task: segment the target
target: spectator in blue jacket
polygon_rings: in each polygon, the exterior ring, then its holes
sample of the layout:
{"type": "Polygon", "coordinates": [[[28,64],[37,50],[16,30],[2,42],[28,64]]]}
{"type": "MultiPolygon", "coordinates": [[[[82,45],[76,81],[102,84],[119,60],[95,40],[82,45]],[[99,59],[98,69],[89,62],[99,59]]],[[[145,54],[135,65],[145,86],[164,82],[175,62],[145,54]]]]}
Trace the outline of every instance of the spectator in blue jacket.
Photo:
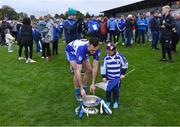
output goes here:
{"type": "Polygon", "coordinates": [[[141,15],[137,22],[138,30],[138,43],[139,45],[142,37],[142,42],[144,45],[145,41],[145,34],[147,30],[147,25],[148,27],[147,21],[144,17],[144,15],[141,15]]]}
{"type": "Polygon", "coordinates": [[[116,44],[117,43],[116,38],[116,31],[117,25],[116,20],[112,15],[111,18],[108,20],[107,25],[108,30],[110,35],[110,40],[112,43],[112,36],[113,38],[113,42],[116,44]]]}
{"type": "Polygon", "coordinates": [[[88,24],[88,33],[90,37],[92,37],[99,38],[100,24],[97,19],[97,17],[93,15],[91,19],[89,20],[87,24],[88,24]]]}
{"type": "Polygon", "coordinates": [[[35,24],[33,24],[33,38],[36,44],[36,51],[37,53],[42,52],[42,48],[41,39],[41,35],[38,30],[35,26],[35,24]]]}
{"type": "Polygon", "coordinates": [[[64,25],[63,24],[64,20],[61,18],[58,23],[58,29],[60,29],[59,39],[60,38],[62,38],[63,28],[64,30],[64,25]]]}
{"type": "Polygon", "coordinates": [[[64,25],[64,31],[66,44],[68,44],[73,41],[77,39],[78,39],[78,31],[77,27],[78,21],[76,18],[76,10],[71,8],[70,8],[67,13],[68,13],[69,16],[68,17],[64,22],[63,27],[64,25]]]}
{"type": "Polygon", "coordinates": [[[126,21],[123,15],[118,19],[117,20],[117,43],[119,40],[120,34],[122,37],[122,45],[124,45],[125,41],[124,33],[125,29],[125,23],[126,21]]]}
{"type": "Polygon", "coordinates": [[[61,31],[61,29],[59,28],[57,23],[55,23],[53,27],[53,43],[52,52],[53,56],[55,53],[57,56],[58,52],[58,47],[59,35],[61,31]]]}

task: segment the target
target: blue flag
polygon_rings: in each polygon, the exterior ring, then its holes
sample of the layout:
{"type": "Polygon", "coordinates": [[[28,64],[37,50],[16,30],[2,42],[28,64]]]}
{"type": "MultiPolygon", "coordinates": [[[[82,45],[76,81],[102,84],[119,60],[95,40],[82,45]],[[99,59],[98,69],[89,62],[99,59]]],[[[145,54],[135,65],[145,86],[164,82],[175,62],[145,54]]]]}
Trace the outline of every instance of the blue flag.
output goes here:
{"type": "Polygon", "coordinates": [[[110,91],[115,87],[120,84],[120,78],[116,78],[114,79],[109,81],[107,85],[106,91],[110,91]]]}
{"type": "Polygon", "coordinates": [[[106,82],[101,82],[96,84],[96,88],[97,87],[109,92],[110,91],[115,87],[120,84],[120,78],[118,77],[114,79],[106,82]]]}

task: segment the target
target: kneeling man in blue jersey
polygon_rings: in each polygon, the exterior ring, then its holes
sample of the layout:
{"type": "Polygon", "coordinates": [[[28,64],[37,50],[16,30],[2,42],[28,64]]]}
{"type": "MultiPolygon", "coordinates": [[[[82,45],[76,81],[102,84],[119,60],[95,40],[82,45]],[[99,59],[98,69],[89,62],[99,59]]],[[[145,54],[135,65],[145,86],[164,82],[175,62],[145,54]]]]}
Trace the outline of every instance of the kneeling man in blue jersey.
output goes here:
{"type": "Polygon", "coordinates": [[[112,92],[113,94],[113,107],[114,109],[118,108],[119,102],[118,103],[120,93],[120,89],[121,79],[123,79],[125,76],[125,72],[127,67],[128,69],[128,63],[125,58],[121,53],[117,52],[116,47],[117,46],[110,42],[107,45],[106,51],[107,55],[104,57],[103,62],[101,68],[101,74],[103,78],[103,82],[104,82],[108,81],[108,85],[106,91],[106,98],[107,102],[106,103],[108,107],[110,107],[111,97],[112,92]]]}
{"type": "Polygon", "coordinates": [[[99,42],[97,38],[92,38],[89,40],[85,39],[77,40],[73,41],[66,46],[66,53],[68,61],[69,61],[71,66],[72,66],[74,73],[75,94],[77,100],[81,99],[82,96],[86,96],[86,94],[87,84],[88,84],[92,73],[92,84],[90,87],[90,92],[94,92],[92,93],[95,94],[95,87],[98,70],[98,66],[99,60],[100,55],[99,42]],[[88,56],[93,56],[93,65],[92,68],[88,58],[90,57],[88,56]],[[84,68],[85,74],[83,78],[82,79],[81,73],[82,67],[84,68]]]}

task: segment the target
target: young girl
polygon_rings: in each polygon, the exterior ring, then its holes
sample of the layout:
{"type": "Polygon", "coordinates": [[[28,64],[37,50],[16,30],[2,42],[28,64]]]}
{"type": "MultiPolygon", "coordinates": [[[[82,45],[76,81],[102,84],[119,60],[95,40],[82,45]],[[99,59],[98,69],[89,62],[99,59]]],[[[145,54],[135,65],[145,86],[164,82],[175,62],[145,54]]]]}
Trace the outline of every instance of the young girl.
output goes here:
{"type": "Polygon", "coordinates": [[[113,86],[111,90],[106,90],[106,97],[107,103],[106,103],[108,107],[110,107],[111,95],[112,92],[113,94],[113,107],[114,109],[118,108],[118,103],[120,91],[120,80],[124,78],[125,73],[125,69],[128,68],[128,63],[125,58],[122,54],[116,51],[116,45],[115,45],[111,42],[107,44],[106,53],[108,54],[104,57],[103,62],[101,68],[101,73],[104,82],[109,81],[117,81],[116,84],[110,84],[113,85],[113,86]]]}
{"type": "Polygon", "coordinates": [[[10,34],[10,30],[8,29],[6,29],[6,33],[5,37],[6,43],[8,46],[8,52],[13,52],[12,47],[13,41],[16,39],[10,34]]]}

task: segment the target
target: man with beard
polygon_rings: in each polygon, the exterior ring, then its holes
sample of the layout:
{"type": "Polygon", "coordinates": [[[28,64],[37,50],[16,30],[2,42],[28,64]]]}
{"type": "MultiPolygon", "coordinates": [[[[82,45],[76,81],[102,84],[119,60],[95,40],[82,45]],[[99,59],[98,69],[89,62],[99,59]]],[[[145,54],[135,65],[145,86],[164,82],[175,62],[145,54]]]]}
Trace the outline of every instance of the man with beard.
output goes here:
{"type": "Polygon", "coordinates": [[[88,85],[92,72],[92,84],[90,88],[90,91],[94,93],[95,93],[95,88],[96,80],[98,72],[98,67],[99,59],[100,55],[99,42],[97,38],[92,38],[89,40],[83,39],[70,42],[66,47],[66,55],[69,62],[72,67],[74,76],[75,94],[77,101],[80,101],[81,97],[87,96],[86,95],[87,83],[88,85]],[[88,58],[90,57],[88,56],[93,56],[93,65],[92,68],[88,58]],[[84,77],[81,76],[82,66],[84,69],[85,73],[84,77]]]}

